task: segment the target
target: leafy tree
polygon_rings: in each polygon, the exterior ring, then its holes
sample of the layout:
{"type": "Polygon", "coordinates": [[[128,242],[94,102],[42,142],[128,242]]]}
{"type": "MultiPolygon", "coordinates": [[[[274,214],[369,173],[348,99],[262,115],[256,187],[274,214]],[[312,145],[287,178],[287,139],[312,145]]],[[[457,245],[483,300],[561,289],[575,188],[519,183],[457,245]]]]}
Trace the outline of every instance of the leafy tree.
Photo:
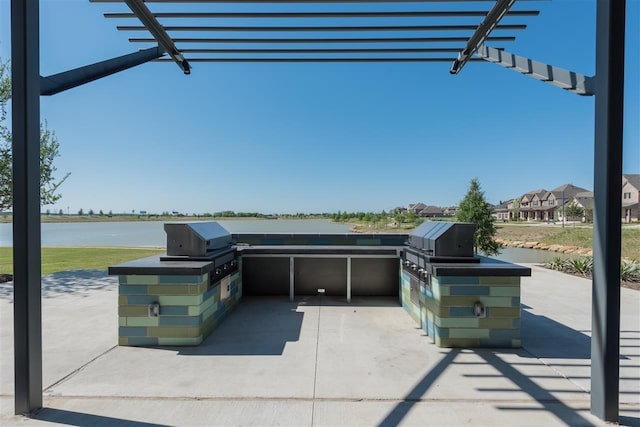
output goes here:
{"type": "MultiPolygon", "coordinates": [[[[0,211],[8,210],[13,207],[13,197],[12,190],[13,186],[12,165],[12,135],[6,123],[7,105],[11,97],[11,80],[8,70],[8,62],[0,61],[0,211]]],[[[59,156],[59,144],[54,132],[48,129],[46,122],[40,125],[40,193],[42,205],[53,204],[62,197],[58,192],[59,186],[69,177],[68,173],[61,179],[55,179],[54,174],[57,170],[53,163],[55,158],[59,156]]]]}
{"type": "Polygon", "coordinates": [[[585,208],[584,210],[584,214],[585,220],[587,223],[593,223],[593,209],[589,209],[585,208]]]}
{"type": "Polygon", "coordinates": [[[104,214],[103,210],[100,210],[99,213],[100,216],[104,216],[104,214]]]}
{"type": "Polygon", "coordinates": [[[572,218],[574,221],[574,228],[575,226],[575,222],[576,218],[581,220],[584,214],[584,209],[578,205],[575,201],[572,202],[567,204],[564,209],[564,213],[567,218],[572,218]]]}
{"type": "Polygon", "coordinates": [[[64,215],[63,214],[63,210],[61,209],[59,209],[58,214],[60,216],[64,215]]]}
{"type": "Polygon", "coordinates": [[[459,210],[457,216],[457,221],[475,223],[477,227],[474,237],[474,249],[477,254],[478,250],[488,256],[499,254],[502,245],[494,240],[494,238],[497,232],[490,206],[486,201],[478,179],[474,177],[471,181],[469,189],[463,200],[459,203],[459,210]]]}
{"type": "Polygon", "coordinates": [[[94,212],[91,208],[88,212],[88,215],[93,216],[94,214],[94,212]]]}
{"type": "Polygon", "coordinates": [[[78,215],[80,216],[84,215],[84,212],[82,208],[80,210],[79,208],[78,215]]]}
{"type": "Polygon", "coordinates": [[[514,199],[512,203],[513,203],[513,220],[515,221],[519,221],[520,213],[520,200],[518,199],[514,199]]]}

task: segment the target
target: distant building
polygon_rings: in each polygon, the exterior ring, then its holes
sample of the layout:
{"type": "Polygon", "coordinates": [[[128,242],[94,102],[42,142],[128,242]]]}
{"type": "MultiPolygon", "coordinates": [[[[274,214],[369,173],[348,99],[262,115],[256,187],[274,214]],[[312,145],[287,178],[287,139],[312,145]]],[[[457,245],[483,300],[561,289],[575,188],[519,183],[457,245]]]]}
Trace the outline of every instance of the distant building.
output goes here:
{"type": "Polygon", "coordinates": [[[494,216],[497,220],[503,221],[507,221],[512,219],[512,213],[509,208],[513,201],[514,200],[508,200],[510,201],[503,202],[495,206],[493,210],[494,216]]]}
{"type": "MultiPolygon", "coordinates": [[[[533,190],[509,201],[498,205],[494,209],[494,216],[499,220],[546,221],[558,221],[562,220],[563,211],[562,207],[570,203],[574,203],[585,210],[584,221],[592,215],[594,207],[594,193],[583,188],[570,184],[564,184],[550,191],[543,189],[533,190]]],[[[622,221],[627,223],[640,221],[640,174],[625,174],[622,178],[622,206],[621,217],[622,221]]]]}
{"type": "Polygon", "coordinates": [[[586,189],[570,184],[565,184],[550,191],[544,189],[534,190],[524,194],[511,203],[510,214],[511,219],[517,218],[524,221],[552,221],[562,219],[562,207],[572,199],[579,193],[588,192],[586,189]]]}
{"type": "Polygon", "coordinates": [[[420,212],[428,206],[423,203],[419,202],[420,203],[413,204],[409,204],[407,207],[407,212],[413,213],[417,215],[419,215],[420,212]]]}
{"type": "Polygon", "coordinates": [[[634,222],[638,222],[640,219],[640,174],[623,174],[622,189],[622,221],[627,223],[634,222]]]}
{"type": "Polygon", "coordinates": [[[442,208],[435,206],[425,206],[418,214],[422,217],[432,218],[439,217],[443,217],[444,215],[444,211],[442,208]]]}
{"type": "Polygon", "coordinates": [[[458,206],[452,206],[448,207],[445,207],[443,211],[445,216],[454,216],[458,214],[459,208],[458,206]]]}
{"type": "Polygon", "coordinates": [[[427,205],[421,202],[413,204],[410,204],[406,207],[397,207],[393,209],[393,213],[412,213],[418,216],[426,218],[433,218],[449,216],[454,216],[458,210],[458,206],[453,206],[445,208],[432,205],[427,205]]]}

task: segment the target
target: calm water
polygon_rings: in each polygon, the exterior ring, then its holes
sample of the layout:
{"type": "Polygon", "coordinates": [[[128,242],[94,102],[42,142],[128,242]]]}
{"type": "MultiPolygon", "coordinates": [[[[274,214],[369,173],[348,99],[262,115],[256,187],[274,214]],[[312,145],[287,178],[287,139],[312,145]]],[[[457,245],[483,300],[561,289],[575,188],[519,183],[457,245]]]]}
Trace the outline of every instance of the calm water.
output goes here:
{"type": "MultiPolygon", "coordinates": [[[[164,221],[157,222],[106,222],[84,223],[42,223],[42,246],[142,246],[151,247],[155,246],[166,247],[166,234],[163,228],[164,221]]],[[[344,233],[349,231],[350,225],[332,223],[328,220],[233,220],[231,221],[217,221],[224,227],[232,233],[246,232],[259,233],[344,233]]],[[[12,246],[12,224],[2,223],[0,227],[0,246],[12,246]]]]}
{"type": "MultiPolygon", "coordinates": [[[[42,223],[42,246],[112,246],[135,247],[166,247],[166,235],[163,228],[164,222],[98,222],[94,223],[42,223]]],[[[328,220],[234,220],[218,222],[232,233],[246,232],[257,233],[346,233],[351,226],[342,224],[335,224],[328,220]]],[[[540,263],[555,256],[568,257],[569,255],[559,254],[546,251],[518,248],[505,248],[500,255],[495,258],[510,262],[529,263],[540,263]]],[[[2,223],[0,227],[0,246],[12,246],[12,224],[2,223]]]]}

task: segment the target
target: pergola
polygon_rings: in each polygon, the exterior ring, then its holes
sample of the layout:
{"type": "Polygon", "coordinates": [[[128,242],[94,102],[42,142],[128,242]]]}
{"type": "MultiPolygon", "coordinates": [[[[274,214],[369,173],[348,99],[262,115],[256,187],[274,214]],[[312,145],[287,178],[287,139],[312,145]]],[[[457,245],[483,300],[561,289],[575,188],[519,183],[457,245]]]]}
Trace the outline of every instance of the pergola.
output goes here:
{"type": "MultiPolygon", "coordinates": [[[[154,47],[47,77],[40,76],[39,55],[39,0],[11,0],[13,175],[15,414],[26,414],[41,408],[43,403],[42,382],[41,257],[39,159],[40,124],[40,96],[54,94],[149,61],[174,61],[185,74],[191,73],[190,62],[451,62],[451,74],[458,74],[468,61],[490,61],[580,95],[595,95],[594,234],[593,243],[591,413],[607,421],[617,421],[619,410],[619,378],[621,199],[625,22],[625,0],[597,0],[596,37],[596,76],[590,77],[505,52],[502,44],[515,40],[514,33],[526,28],[526,19],[536,16],[538,11],[530,8],[516,9],[514,0],[402,0],[422,7],[407,11],[403,8],[381,11],[338,11],[335,4],[347,3],[371,5],[401,3],[390,0],[90,0],[94,2],[117,2],[126,4],[129,10],[122,13],[106,13],[105,18],[127,20],[135,24],[118,26],[119,31],[142,32],[147,37],[131,37],[131,43],[152,43],[154,47]],[[194,11],[150,11],[147,3],[159,3],[185,7],[187,3],[208,4],[322,4],[323,11],[246,12],[194,11]],[[278,37],[230,38],[214,37],[219,33],[277,33],[278,37]],[[290,37],[300,32],[329,34],[356,33],[360,37],[290,37]],[[235,22],[239,19],[260,22],[258,26],[210,25],[211,20],[235,22]],[[401,37],[385,35],[404,31],[427,32],[430,37],[401,37]],[[358,18],[357,25],[340,25],[344,18],[358,18]],[[413,20],[428,17],[429,25],[414,25],[413,20]],[[376,25],[377,18],[384,18],[393,24],[376,25]],[[296,26],[281,24],[295,18],[296,26]],[[437,3],[447,7],[423,8],[437,3]],[[314,47],[292,48],[282,44],[314,47]],[[317,20],[332,25],[316,25],[317,20]],[[194,19],[206,24],[193,25],[194,19]],[[234,48],[193,46],[230,46],[234,48]],[[471,7],[475,2],[485,6],[471,7]],[[502,23],[503,19],[516,22],[502,23]]],[[[517,5],[527,7],[540,0],[519,0],[517,5]]]]}

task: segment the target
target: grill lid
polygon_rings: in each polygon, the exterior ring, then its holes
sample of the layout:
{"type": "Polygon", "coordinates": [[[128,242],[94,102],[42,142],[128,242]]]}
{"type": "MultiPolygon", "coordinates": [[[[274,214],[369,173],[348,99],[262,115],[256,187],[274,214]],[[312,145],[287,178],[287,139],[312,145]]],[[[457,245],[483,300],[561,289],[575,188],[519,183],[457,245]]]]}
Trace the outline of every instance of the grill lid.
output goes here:
{"type": "Polygon", "coordinates": [[[428,221],[423,223],[412,231],[409,235],[409,245],[424,252],[428,255],[442,257],[474,257],[473,239],[476,228],[475,223],[433,222],[428,221]]]}
{"type": "Polygon", "coordinates": [[[172,256],[183,256],[198,257],[205,256],[211,252],[226,248],[232,245],[232,236],[226,229],[216,222],[194,222],[192,223],[164,223],[164,229],[167,234],[167,255],[172,256]]]}

